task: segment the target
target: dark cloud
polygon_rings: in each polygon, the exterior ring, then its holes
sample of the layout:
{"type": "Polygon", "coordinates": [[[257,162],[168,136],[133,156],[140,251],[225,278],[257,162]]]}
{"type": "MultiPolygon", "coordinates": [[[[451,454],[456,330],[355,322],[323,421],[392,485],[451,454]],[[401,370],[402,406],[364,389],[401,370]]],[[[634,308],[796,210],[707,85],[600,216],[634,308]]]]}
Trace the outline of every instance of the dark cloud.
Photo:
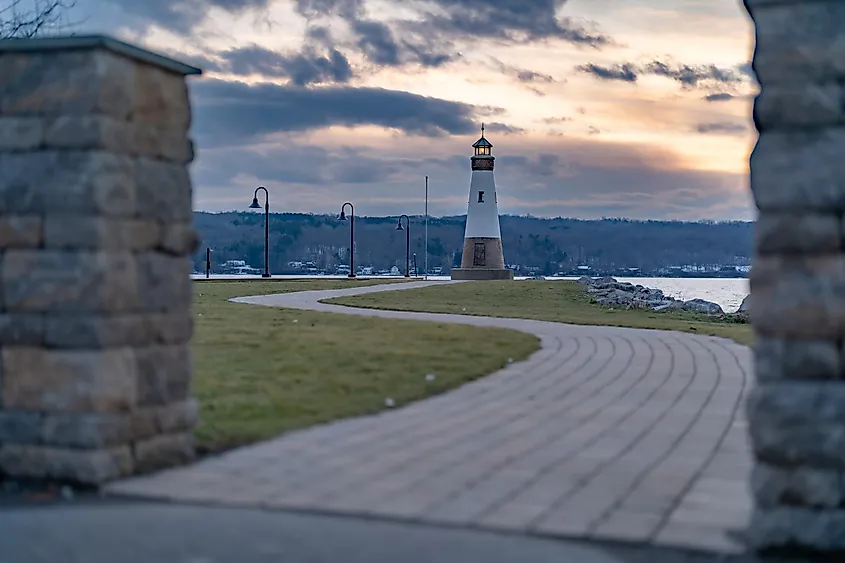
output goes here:
{"type": "Polygon", "coordinates": [[[307,46],[302,52],[291,54],[282,54],[255,45],[216,53],[218,60],[210,70],[216,70],[244,76],[253,74],[271,78],[289,78],[292,84],[301,86],[316,83],[347,83],[353,76],[353,70],[347,58],[337,50],[332,50],[325,55],[317,53],[313,47],[307,46]]]}
{"type": "MultiPolygon", "coordinates": [[[[434,216],[464,214],[470,178],[470,145],[477,135],[475,130],[464,137],[427,145],[420,141],[375,149],[301,144],[295,133],[279,137],[278,142],[254,148],[200,149],[193,173],[197,191],[196,208],[216,211],[248,205],[255,185],[265,185],[273,192],[273,201],[284,202],[284,210],[296,212],[336,212],[336,202],[354,198],[361,212],[373,216],[423,211],[423,175],[430,175],[430,211],[434,216]]],[[[496,181],[501,213],[580,217],[617,216],[650,219],[747,219],[753,211],[746,175],[686,170],[674,154],[637,145],[581,138],[558,137],[554,142],[539,143],[525,138],[510,138],[497,134],[491,139],[497,159],[496,181]]]]}
{"type": "Polygon", "coordinates": [[[704,97],[705,100],[709,102],[713,102],[728,101],[737,98],[737,96],[730,93],[721,92],[717,93],[710,94],[704,97]]]}
{"type": "Polygon", "coordinates": [[[592,75],[597,78],[603,80],[611,80],[628,82],[633,83],[637,81],[638,77],[638,73],[636,69],[632,64],[628,63],[609,66],[604,66],[591,63],[587,63],[576,67],[578,71],[592,75]]]}
{"type": "Polygon", "coordinates": [[[520,134],[525,132],[525,129],[503,123],[497,122],[492,122],[490,123],[486,123],[485,126],[486,131],[496,133],[500,133],[508,135],[513,134],[520,134]]]}
{"type": "Polygon", "coordinates": [[[739,134],[747,132],[749,129],[747,125],[733,122],[713,122],[711,123],[701,123],[696,126],[695,129],[698,133],[707,134],[739,134]]]}
{"type": "Polygon", "coordinates": [[[541,153],[541,154],[529,156],[506,155],[499,157],[499,168],[512,170],[517,169],[521,170],[527,177],[550,177],[559,176],[561,172],[565,170],[566,165],[560,155],[548,153],[541,153]]]}
{"type": "Polygon", "coordinates": [[[641,75],[660,76],[674,80],[686,88],[708,87],[716,85],[729,86],[739,85],[747,80],[747,75],[738,68],[725,68],[714,65],[692,65],[664,62],[657,59],[644,64],[622,63],[606,66],[589,63],[577,66],[576,70],[593,76],[601,80],[618,81],[635,83],[641,75]]]}
{"type": "Polygon", "coordinates": [[[744,76],[739,70],[732,68],[722,68],[715,65],[700,65],[670,64],[655,60],[645,65],[642,72],[649,74],[671,78],[686,87],[696,87],[706,82],[712,82],[724,84],[737,84],[743,81],[744,76]]]}
{"type": "Polygon", "coordinates": [[[141,23],[144,28],[151,23],[187,34],[196,25],[202,22],[212,8],[219,8],[234,14],[243,12],[250,9],[265,10],[273,0],[101,0],[103,4],[117,7],[128,13],[141,18],[141,23]]]}
{"type": "Polygon", "coordinates": [[[409,32],[398,34],[386,23],[369,18],[363,0],[295,0],[295,10],[308,21],[306,35],[321,42],[326,48],[355,48],[365,56],[369,62],[381,67],[397,67],[412,64],[418,64],[425,67],[439,67],[462,57],[448,41],[435,42],[429,33],[409,32]],[[351,42],[334,37],[328,27],[319,23],[321,19],[328,16],[338,16],[348,24],[353,37],[351,42]]]}
{"type": "Polygon", "coordinates": [[[748,62],[737,65],[737,70],[748,77],[756,81],[756,74],[753,69],[752,61],[748,61],[748,62]]]}
{"type": "Polygon", "coordinates": [[[197,184],[218,185],[236,181],[237,177],[246,174],[277,182],[314,186],[325,186],[339,184],[362,184],[388,181],[405,169],[406,162],[401,158],[386,160],[369,157],[356,149],[330,151],[324,147],[289,143],[283,150],[275,150],[269,155],[247,148],[228,147],[224,149],[210,149],[207,159],[200,159],[192,174],[197,184]]]}
{"type": "Polygon", "coordinates": [[[413,64],[418,64],[424,67],[440,67],[461,57],[460,53],[451,50],[447,51],[440,49],[430,41],[421,36],[406,35],[400,41],[396,38],[393,31],[385,23],[363,19],[359,19],[352,22],[352,28],[357,37],[357,46],[369,61],[379,66],[395,67],[413,64]]]}
{"type": "Polygon", "coordinates": [[[558,39],[580,45],[599,47],[611,44],[613,40],[592,26],[567,18],[559,18],[556,16],[567,0],[429,0],[440,9],[430,12],[420,26],[426,26],[435,32],[455,38],[469,39],[488,38],[515,43],[524,43],[547,39],[558,39]]]}
{"type": "MultiPolygon", "coordinates": [[[[416,12],[418,17],[389,21],[374,18],[369,12],[367,0],[293,0],[295,11],[306,20],[303,49],[288,53],[261,52],[252,47],[208,56],[203,67],[212,71],[216,66],[236,74],[261,74],[272,78],[289,77],[294,84],[345,83],[354,74],[368,71],[366,66],[353,72],[348,59],[357,52],[374,68],[397,68],[416,65],[435,69],[463,59],[459,46],[486,39],[512,44],[557,39],[579,45],[597,47],[613,44],[612,40],[591,24],[557,16],[567,0],[408,0],[401,7],[416,12]]],[[[153,24],[187,36],[191,35],[193,28],[203,22],[213,7],[238,14],[250,9],[265,13],[272,0],[90,0],[119,8],[135,18],[129,26],[141,32],[153,24]]],[[[539,95],[546,95],[537,85],[556,81],[552,76],[535,71],[507,66],[503,71],[539,95]]],[[[274,25],[265,18],[261,22],[274,25]]]]}
{"type": "Polygon", "coordinates": [[[491,58],[491,66],[503,74],[510,76],[522,83],[543,83],[547,84],[556,82],[556,79],[550,75],[511,65],[506,64],[494,58],[491,58]]]}
{"type": "Polygon", "coordinates": [[[372,125],[400,130],[407,133],[435,136],[470,133],[476,129],[476,115],[501,113],[500,108],[487,108],[399,91],[376,88],[358,88],[341,86],[310,89],[293,85],[259,84],[255,85],[206,79],[192,84],[191,88],[196,117],[194,131],[201,146],[235,146],[271,133],[307,130],[335,125],[348,126],[372,125]]]}
{"type": "Polygon", "coordinates": [[[547,94],[537,86],[541,85],[557,83],[557,79],[551,75],[512,65],[506,64],[496,58],[490,57],[490,67],[503,75],[511,77],[531,91],[540,96],[544,96],[547,94]]]}

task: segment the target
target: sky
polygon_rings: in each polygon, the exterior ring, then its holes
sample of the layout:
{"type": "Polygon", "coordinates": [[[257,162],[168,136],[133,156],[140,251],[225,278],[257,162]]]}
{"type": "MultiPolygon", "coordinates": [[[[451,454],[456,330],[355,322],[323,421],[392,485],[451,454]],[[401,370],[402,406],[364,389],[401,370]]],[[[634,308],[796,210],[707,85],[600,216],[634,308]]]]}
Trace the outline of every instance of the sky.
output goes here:
{"type": "Polygon", "coordinates": [[[472,149],[483,121],[496,158],[496,181],[500,213],[542,217],[749,220],[757,215],[748,189],[747,160],[757,136],[750,118],[756,85],[750,66],[753,36],[750,20],[739,0],[77,0],[69,19],[76,33],[106,33],[202,68],[203,76],[189,79],[193,110],[192,133],[198,155],[192,166],[196,209],[208,211],[245,210],[257,185],[268,187],[272,212],[338,213],[343,201],[352,201],[359,215],[421,214],[424,209],[424,176],[430,176],[429,212],[434,216],[466,213],[472,149]]]}

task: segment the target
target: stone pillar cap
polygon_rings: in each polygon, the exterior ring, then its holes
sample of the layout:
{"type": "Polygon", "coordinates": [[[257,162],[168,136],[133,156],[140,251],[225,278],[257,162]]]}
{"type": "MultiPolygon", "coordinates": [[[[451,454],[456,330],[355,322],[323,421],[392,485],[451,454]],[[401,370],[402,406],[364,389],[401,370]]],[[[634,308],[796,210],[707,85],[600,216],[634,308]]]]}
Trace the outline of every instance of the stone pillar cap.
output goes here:
{"type": "Polygon", "coordinates": [[[200,69],[143,49],[104,35],[88,35],[86,36],[65,36],[25,39],[14,39],[0,40],[0,54],[19,52],[44,52],[56,50],[65,50],[105,49],[126,57],[162,68],[181,75],[198,75],[203,73],[200,69]]]}

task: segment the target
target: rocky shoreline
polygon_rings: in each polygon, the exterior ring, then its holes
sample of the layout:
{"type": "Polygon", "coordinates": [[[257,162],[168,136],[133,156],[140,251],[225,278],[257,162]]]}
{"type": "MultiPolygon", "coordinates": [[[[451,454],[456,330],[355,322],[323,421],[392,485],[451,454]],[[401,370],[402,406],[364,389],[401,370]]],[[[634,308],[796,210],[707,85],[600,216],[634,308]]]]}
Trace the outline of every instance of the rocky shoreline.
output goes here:
{"type": "Polygon", "coordinates": [[[611,277],[592,278],[587,276],[582,276],[576,282],[587,286],[586,291],[595,303],[607,306],[628,309],[644,309],[656,311],[686,311],[721,317],[729,317],[738,321],[747,321],[747,297],[743,301],[738,311],[734,313],[725,313],[719,304],[700,299],[695,299],[684,301],[667,296],[660,290],[637,285],[627,282],[620,282],[611,277]]]}

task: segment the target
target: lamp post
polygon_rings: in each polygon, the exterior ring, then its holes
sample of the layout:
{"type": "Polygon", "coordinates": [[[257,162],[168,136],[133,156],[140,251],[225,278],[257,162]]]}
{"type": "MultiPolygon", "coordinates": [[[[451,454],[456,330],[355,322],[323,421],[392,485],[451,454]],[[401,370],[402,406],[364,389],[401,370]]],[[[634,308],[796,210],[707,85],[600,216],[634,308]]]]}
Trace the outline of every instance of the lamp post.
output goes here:
{"type": "Polygon", "coordinates": [[[259,190],[263,190],[265,195],[265,202],[264,206],[265,212],[265,241],[264,272],[262,275],[263,278],[267,278],[271,277],[269,270],[269,194],[266,188],[260,185],[254,192],[254,198],[251,205],[249,207],[252,209],[260,209],[261,207],[258,201],[258,195],[259,190]]]}
{"type": "Polygon", "coordinates": [[[347,218],[345,211],[346,206],[349,206],[350,210],[350,244],[349,248],[350,252],[350,272],[348,275],[349,278],[354,278],[356,277],[354,265],[354,208],[353,203],[347,202],[342,205],[339,219],[344,222],[347,218]]]}
{"type": "Polygon", "coordinates": [[[404,214],[399,217],[397,226],[396,230],[404,230],[406,231],[406,252],[405,269],[405,273],[404,277],[409,278],[410,276],[410,220],[408,216],[404,214]],[[402,218],[404,218],[406,226],[405,229],[403,229],[402,222],[402,218]]]}
{"type": "Polygon", "coordinates": [[[424,274],[426,281],[428,274],[428,255],[429,257],[428,248],[428,233],[429,215],[428,208],[429,186],[429,178],[426,174],[425,179],[425,249],[424,268],[425,270],[424,274]]]}
{"type": "Polygon", "coordinates": [[[207,247],[206,258],[206,276],[207,280],[210,276],[211,264],[211,251],[210,247],[207,247]]]}

